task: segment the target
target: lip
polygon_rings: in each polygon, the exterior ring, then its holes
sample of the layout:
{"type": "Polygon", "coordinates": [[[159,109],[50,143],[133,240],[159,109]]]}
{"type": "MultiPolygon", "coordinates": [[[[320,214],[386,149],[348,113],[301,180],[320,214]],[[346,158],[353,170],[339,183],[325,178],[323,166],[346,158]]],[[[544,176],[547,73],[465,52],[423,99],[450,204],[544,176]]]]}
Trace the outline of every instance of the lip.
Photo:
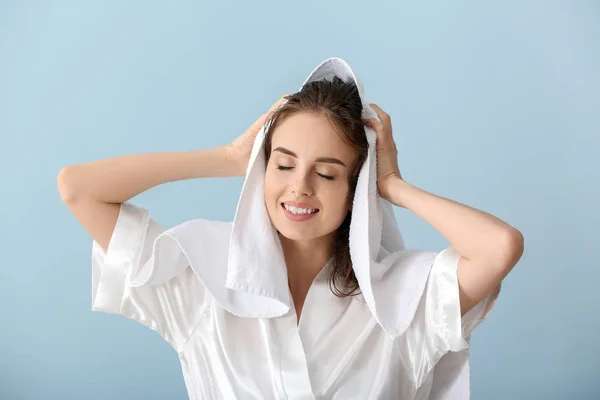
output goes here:
{"type": "Polygon", "coordinates": [[[288,204],[286,205],[294,206],[298,208],[299,208],[319,209],[307,203],[290,201],[285,201],[283,203],[288,204]]]}
{"type": "MultiPolygon", "coordinates": [[[[307,221],[315,216],[319,213],[319,211],[315,212],[316,213],[308,214],[296,215],[288,211],[283,204],[284,203],[281,203],[281,207],[283,211],[287,218],[293,221],[299,222],[303,221],[307,221]]],[[[284,202],[288,205],[290,203],[284,202]]],[[[313,208],[311,207],[306,207],[309,208],[313,208]]]]}

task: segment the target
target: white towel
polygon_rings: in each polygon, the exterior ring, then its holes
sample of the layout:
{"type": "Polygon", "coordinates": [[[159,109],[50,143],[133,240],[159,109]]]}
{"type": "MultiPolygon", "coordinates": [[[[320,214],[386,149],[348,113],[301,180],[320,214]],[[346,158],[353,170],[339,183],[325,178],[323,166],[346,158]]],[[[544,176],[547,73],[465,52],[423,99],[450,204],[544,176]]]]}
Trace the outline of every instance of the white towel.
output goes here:
{"type": "MultiPolygon", "coordinates": [[[[189,265],[220,305],[235,315],[253,318],[270,318],[284,315],[290,310],[293,302],[289,292],[285,260],[277,231],[270,221],[264,201],[265,158],[262,149],[266,125],[258,132],[252,150],[233,224],[199,219],[188,221],[166,231],[156,239],[152,258],[142,267],[133,279],[133,286],[162,283],[178,274],[189,265]],[[228,243],[218,239],[230,234],[228,243]]],[[[411,323],[424,290],[436,253],[406,250],[391,204],[378,195],[376,177],[376,132],[365,125],[365,131],[369,146],[367,159],[360,171],[353,203],[350,231],[350,253],[355,273],[368,308],[383,330],[393,337],[401,336],[411,323]]],[[[431,399],[468,399],[469,376],[468,349],[460,352],[446,354],[435,369],[431,399]]],[[[312,81],[339,77],[345,81],[355,81],[363,104],[363,118],[378,118],[367,102],[362,85],[347,63],[339,58],[330,58],[318,65],[311,73],[302,86],[312,81]]]]}
{"type": "MultiPolygon", "coordinates": [[[[376,180],[376,132],[368,127],[364,127],[369,145],[368,156],[359,174],[353,205],[352,218],[350,226],[350,252],[354,270],[362,293],[371,311],[383,328],[395,337],[402,334],[413,317],[429,271],[410,257],[410,253],[395,253],[393,260],[385,257],[405,247],[402,236],[398,228],[391,204],[378,195],[376,180]],[[398,279],[385,279],[390,273],[398,275],[398,279]],[[397,307],[389,307],[390,302],[397,307]],[[402,315],[402,320],[396,317],[402,315]]],[[[234,220],[229,250],[228,270],[226,286],[232,290],[262,296],[250,316],[273,317],[285,314],[292,305],[289,295],[286,266],[277,231],[270,221],[264,201],[265,158],[262,149],[266,126],[257,134],[248,165],[244,184],[234,220]]],[[[310,82],[323,79],[331,80],[335,75],[346,81],[355,81],[363,104],[363,118],[378,118],[365,99],[363,87],[347,63],[339,58],[329,58],[314,69],[302,86],[310,82]]]]}

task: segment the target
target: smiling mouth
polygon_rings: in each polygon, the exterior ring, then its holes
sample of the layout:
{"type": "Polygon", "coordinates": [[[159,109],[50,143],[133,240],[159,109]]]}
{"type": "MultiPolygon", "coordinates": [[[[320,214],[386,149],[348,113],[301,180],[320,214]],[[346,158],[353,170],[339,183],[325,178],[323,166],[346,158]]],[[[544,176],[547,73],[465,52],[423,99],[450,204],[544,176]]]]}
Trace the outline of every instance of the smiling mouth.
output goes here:
{"type": "MultiPolygon", "coordinates": [[[[320,210],[316,208],[313,210],[317,210],[315,212],[308,214],[293,214],[296,215],[301,215],[299,216],[306,215],[312,215],[318,213],[320,210]]],[[[284,202],[280,203],[281,207],[284,211],[287,211],[291,213],[291,211],[287,210],[285,207],[284,202]]]]}

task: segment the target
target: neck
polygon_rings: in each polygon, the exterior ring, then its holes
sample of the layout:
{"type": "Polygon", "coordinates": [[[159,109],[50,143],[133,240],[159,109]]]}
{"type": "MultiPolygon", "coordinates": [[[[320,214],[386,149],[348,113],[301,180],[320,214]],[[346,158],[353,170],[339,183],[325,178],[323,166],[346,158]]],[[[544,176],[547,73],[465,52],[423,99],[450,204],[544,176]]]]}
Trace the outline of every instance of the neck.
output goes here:
{"type": "Polygon", "coordinates": [[[330,233],[332,234],[309,240],[290,240],[279,234],[288,273],[288,281],[290,288],[294,288],[310,286],[314,279],[330,259],[333,255],[333,240],[335,232],[330,233]]]}

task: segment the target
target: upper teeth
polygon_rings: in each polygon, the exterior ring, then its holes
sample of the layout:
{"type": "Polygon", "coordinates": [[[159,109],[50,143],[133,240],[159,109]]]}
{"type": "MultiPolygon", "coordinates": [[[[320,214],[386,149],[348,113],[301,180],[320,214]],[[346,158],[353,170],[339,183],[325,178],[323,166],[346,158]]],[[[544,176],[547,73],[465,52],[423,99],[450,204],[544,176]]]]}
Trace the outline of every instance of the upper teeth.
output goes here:
{"type": "Polygon", "coordinates": [[[284,207],[289,211],[294,214],[309,214],[313,213],[317,211],[317,209],[299,208],[292,206],[289,205],[284,203],[284,207]]]}

